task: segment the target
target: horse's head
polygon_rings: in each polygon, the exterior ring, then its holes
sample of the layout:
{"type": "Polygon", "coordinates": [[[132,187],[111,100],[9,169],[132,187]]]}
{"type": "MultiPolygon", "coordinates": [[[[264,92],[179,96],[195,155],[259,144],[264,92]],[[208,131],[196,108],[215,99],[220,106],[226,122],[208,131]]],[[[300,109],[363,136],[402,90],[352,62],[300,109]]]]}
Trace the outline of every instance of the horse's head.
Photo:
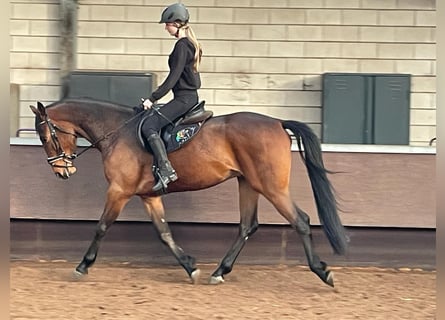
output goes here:
{"type": "Polygon", "coordinates": [[[77,146],[77,136],[75,133],[73,128],[68,126],[68,123],[63,122],[63,125],[50,119],[45,108],[42,103],[38,102],[37,107],[31,106],[30,107],[36,117],[35,120],[35,128],[37,132],[48,157],[47,160],[55,174],[60,178],[67,179],[77,171],[73,164],[73,161],[76,157],[75,151],[77,146]]]}

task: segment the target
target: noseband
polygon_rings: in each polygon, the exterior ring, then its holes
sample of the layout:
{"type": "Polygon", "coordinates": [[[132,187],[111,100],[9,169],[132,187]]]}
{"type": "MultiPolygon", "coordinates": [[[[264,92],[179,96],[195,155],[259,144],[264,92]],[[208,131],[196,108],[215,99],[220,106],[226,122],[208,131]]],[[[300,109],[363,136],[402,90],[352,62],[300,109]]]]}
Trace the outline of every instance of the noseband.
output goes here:
{"type": "Polygon", "coordinates": [[[51,136],[52,143],[54,144],[56,151],[58,155],[51,157],[47,157],[47,161],[52,167],[59,168],[66,168],[73,167],[72,159],[73,161],[77,156],[75,153],[71,154],[66,154],[60,144],[59,140],[57,136],[56,131],[57,130],[63,133],[75,136],[77,139],[77,135],[60,128],[56,125],[48,118],[38,124],[42,125],[46,123],[49,129],[51,136]],[[63,160],[65,163],[65,165],[59,165],[55,163],[59,160],[63,160]]]}

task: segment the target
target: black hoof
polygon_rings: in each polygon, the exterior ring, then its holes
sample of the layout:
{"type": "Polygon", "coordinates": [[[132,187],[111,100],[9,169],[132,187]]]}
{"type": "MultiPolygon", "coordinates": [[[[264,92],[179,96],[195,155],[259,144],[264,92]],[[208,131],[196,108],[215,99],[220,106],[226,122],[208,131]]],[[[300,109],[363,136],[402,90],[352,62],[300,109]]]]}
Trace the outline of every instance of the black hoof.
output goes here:
{"type": "Polygon", "coordinates": [[[72,275],[74,280],[79,280],[86,276],[86,273],[81,272],[76,268],[73,272],[73,274],[72,275]]]}
{"type": "Polygon", "coordinates": [[[88,271],[86,270],[82,270],[78,268],[76,268],[74,272],[80,275],[87,275],[88,273],[88,271]]]}
{"type": "Polygon", "coordinates": [[[88,270],[87,267],[84,266],[82,262],[80,265],[76,267],[75,272],[81,275],[86,275],[88,274],[88,270]]]}
{"type": "Polygon", "coordinates": [[[319,265],[316,267],[310,269],[325,283],[332,287],[334,287],[334,279],[332,271],[328,270],[327,264],[325,262],[321,261],[319,261],[319,265]]]}

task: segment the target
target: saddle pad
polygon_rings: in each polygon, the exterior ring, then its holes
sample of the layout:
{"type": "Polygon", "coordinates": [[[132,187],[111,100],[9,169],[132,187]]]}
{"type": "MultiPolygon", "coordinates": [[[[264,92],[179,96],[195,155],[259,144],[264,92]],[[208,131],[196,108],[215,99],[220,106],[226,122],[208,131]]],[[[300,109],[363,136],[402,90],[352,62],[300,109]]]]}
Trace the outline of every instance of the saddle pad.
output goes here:
{"type": "Polygon", "coordinates": [[[166,145],[167,152],[171,152],[176,150],[180,148],[189,141],[198,133],[202,126],[203,121],[198,123],[175,126],[172,131],[169,130],[169,139],[163,139],[166,145]]]}
{"type": "MultiPolygon", "coordinates": [[[[160,135],[161,139],[163,140],[166,147],[167,153],[174,151],[180,148],[189,141],[191,140],[191,138],[197,134],[205,121],[199,121],[201,122],[190,124],[186,124],[180,125],[173,127],[170,125],[168,125],[161,130],[160,135]]],[[[144,116],[139,123],[137,127],[137,136],[141,144],[148,152],[152,153],[151,149],[147,141],[143,136],[142,131],[142,126],[147,116],[144,116]]]]}

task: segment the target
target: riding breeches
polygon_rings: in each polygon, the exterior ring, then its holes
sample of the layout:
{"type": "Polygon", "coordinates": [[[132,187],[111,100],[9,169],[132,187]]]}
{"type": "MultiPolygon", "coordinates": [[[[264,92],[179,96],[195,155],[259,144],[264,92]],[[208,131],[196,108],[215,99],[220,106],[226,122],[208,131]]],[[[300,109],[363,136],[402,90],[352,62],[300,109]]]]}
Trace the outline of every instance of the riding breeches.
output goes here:
{"type": "Polygon", "coordinates": [[[157,110],[163,115],[161,115],[153,109],[150,116],[145,120],[142,127],[142,131],[145,137],[148,137],[153,134],[158,133],[161,129],[163,127],[171,122],[173,122],[178,118],[186,113],[192,107],[198,103],[198,95],[184,95],[178,96],[173,99],[157,110]]]}

